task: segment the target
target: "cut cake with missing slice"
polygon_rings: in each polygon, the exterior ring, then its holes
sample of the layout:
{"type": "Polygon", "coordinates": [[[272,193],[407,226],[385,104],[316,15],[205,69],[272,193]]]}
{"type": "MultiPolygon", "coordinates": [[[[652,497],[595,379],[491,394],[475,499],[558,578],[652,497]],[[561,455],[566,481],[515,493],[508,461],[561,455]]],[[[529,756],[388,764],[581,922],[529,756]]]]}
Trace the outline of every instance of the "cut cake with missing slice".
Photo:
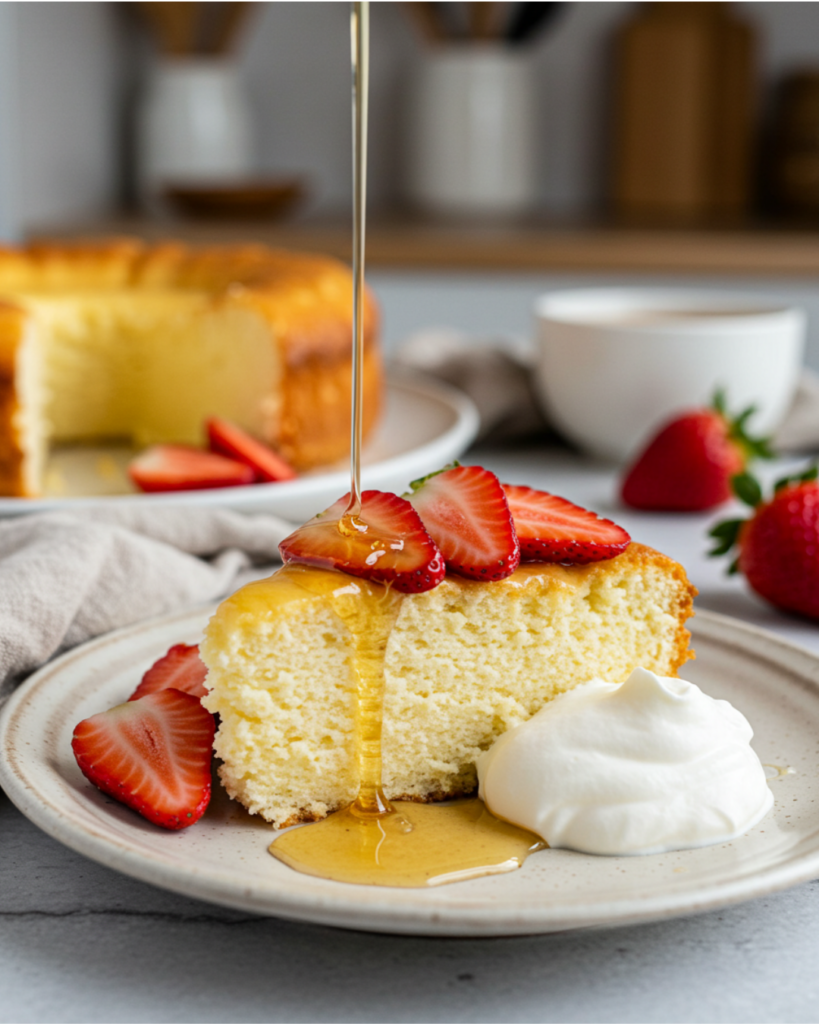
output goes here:
{"type": "MultiPolygon", "coordinates": [[[[506,730],[526,720],[557,695],[594,677],[620,683],[638,666],[672,677],[691,656],[686,620],[691,616],[694,590],[680,565],[648,547],[633,544],[619,557],[582,566],[527,564],[503,581],[485,584],[451,577],[427,593],[396,596],[401,605],[386,647],[382,745],[384,790],[389,799],[434,800],[474,793],[477,787],[475,760],[506,730]]],[[[222,603],[208,626],[200,652],[209,670],[205,706],[222,717],[215,743],[222,781],[231,796],[279,827],[321,818],[351,802],[357,794],[356,692],[351,665],[351,635],[329,597],[293,586],[285,572],[247,586],[222,603]]],[[[377,597],[382,586],[324,570],[306,569],[320,585],[356,586],[377,597]]]]}
{"type": "MultiPolygon", "coordinates": [[[[349,451],[352,285],[349,269],[333,258],[277,251],[253,244],[192,249],[177,243],[146,245],[128,239],[73,244],[49,243],[18,249],[0,248],[0,496],[38,497],[46,486],[48,449],[54,445],[130,443],[140,448],[155,443],[202,445],[205,440],[205,421],[214,415],[231,421],[276,449],[297,471],[332,463],[349,451]]],[[[377,307],[368,292],[365,297],[363,380],[365,437],[378,419],[383,388],[377,307]]]]}

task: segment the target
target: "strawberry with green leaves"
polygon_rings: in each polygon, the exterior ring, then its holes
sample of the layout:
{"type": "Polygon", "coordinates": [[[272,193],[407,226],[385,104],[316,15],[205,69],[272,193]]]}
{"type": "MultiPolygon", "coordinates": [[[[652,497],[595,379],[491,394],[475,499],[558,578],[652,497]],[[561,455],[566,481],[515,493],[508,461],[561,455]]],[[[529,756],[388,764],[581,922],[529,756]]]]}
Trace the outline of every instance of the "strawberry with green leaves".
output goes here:
{"type": "Polygon", "coordinates": [[[622,483],[621,496],[624,503],[634,508],[651,511],[686,512],[705,511],[726,502],[731,496],[731,479],[742,472],[753,458],[771,458],[768,440],[752,438],[747,431],[747,422],[755,410],[752,405],[733,420],[727,412],[723,392],[717,392],[711,409],[696,409],[678,415],[663,426],[627,470],[622,483]]]}
{"type": "Polygon", "coordinates": [[[735,494],[754,510],[750,518],[724,521],[713,528],[709,533],[717,542],[710,555],[724,555],[736,547],[738,552],[728,572],[741,572],[759,595],[778,608],[819,620],[819,484],[817,480],[817,465],[802,473],[781,479],[775,484],[773,497],[765,501],[759,484],[749,473],[737,475],[732,481],[735,494]]]}

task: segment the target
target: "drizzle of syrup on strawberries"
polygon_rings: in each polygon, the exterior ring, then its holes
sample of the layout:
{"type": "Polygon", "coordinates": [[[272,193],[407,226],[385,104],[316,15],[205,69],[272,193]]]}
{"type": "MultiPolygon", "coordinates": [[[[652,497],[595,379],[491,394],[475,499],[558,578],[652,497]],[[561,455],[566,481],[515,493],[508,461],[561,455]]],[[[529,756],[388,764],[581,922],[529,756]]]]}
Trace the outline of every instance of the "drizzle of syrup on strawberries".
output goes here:
{"type": "MultiPolygon", "coordinates": [[[[290,563],[275,576],[283,583],[282,593],[292,593],[289,583],[326,598],[347,627],[351,638],[351,667],[356,684],[356,745],[360,788],[352,804],[317,823],[288,830],[270,845],[270,854],[300,872],[351,883],[407,887],[437,885],[517,869],[529,853],[545,846],[536,835],[493,817],[477,798],[430,805],[406,802],[392,804],[383,793],[381,743],[385,683],[384,666],[387,643],[404,598],[383,585],[290,563]]],[[[339,531],[342,535],[370,540],[374,552],[390,546],[390,538],[378,537],[361,516],[361,484],[363,325],[367,107],[369,48],[369,3],[352,3],[354,224],[353,239],[353,372],[351,430],[351,485],[349,505],[340,517],[311,524],[301,529],[339,531]]]]}

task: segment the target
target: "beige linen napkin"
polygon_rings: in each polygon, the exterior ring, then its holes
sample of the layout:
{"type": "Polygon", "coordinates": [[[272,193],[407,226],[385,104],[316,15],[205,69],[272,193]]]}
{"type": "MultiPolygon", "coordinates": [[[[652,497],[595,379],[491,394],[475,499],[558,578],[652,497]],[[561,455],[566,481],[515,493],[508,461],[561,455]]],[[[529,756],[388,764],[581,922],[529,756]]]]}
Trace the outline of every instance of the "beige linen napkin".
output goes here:
{"type": "MultiPolygon", "coordinates": [[[[527,344],[509,339],[480,339],[446,329],[430,329],[411,336],[401,345],[395,360],[398,364],[436,376],[466,392],[476,404],[481,417],[481,427],[478,440],[497,441],[520,440],[548,432],[549,426],[539,404],[534,384],[534,353],[527,344]]],[[[790,411],[773,438],[774,449],[782,453],[819,453],[819,375],[804,367],[790,411]]]]}
{"type": "Polygon", "coordinates": [[[480,428],[477,440],[499,441],[525,438],[548,431],[549,427],[539,405],[534,385],[534,358],[527,345],[512,339],[484,339],[472,337],[450,329],[436,328],[419,332],[409,337],[400,347],[394,360],[399,365],[435,376],[465,392],[474,402],[480,414],[480,428]]]}
{"type": "Polygon", "coordinates": [[[158,509],[129,504],[118,507],[41,513],[0,521],[0,704],[21,679],[57,653],[100,634],[141,620],[216,600],[261,571],[249,572],[251,566],[269,565],[278,559],[277,544],[292,531],[294,525],[272,516],[246,516],[223,510],[174,507],[158,509]]]}

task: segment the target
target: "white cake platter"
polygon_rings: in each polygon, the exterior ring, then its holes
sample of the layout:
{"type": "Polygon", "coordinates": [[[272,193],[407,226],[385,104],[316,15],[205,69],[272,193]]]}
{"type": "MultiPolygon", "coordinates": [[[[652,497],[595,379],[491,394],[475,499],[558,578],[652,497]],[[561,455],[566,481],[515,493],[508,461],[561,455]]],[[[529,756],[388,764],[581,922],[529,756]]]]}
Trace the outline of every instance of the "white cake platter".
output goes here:
{"type": "MultiPolygon", "coordinates": [[[[142,506],[220,507],[248,513],[271,513],[300,523],[326,508],[349,489],[349,460],[314,471],[288,482],[159,494],[133,493],[125,471],[133,452],[124,446],[75,446],[58,449],[52,454],[45,476],[47,495],[38,499],[0,498],[0,517],[50,510],[73,510],[91,505],[137,502],[142,506]]],[[[470,399],[457,390],[420,375],[395,373],[389,376],[382,419],[363,450],[362,487],[402,493],[411,480],[439,468],[458,457],[476,437],[479,424],[478,412],[470,399]]]]}
{"type": "Polygon", "coordinates": [[[12,696],[0,715],[0,783],[20,810],[49,835],[78,852],[127,875],[188,896],[247,911],[327,925],[389,933],[471,937],[544,933],[578,928],[623,925],[707,911],[782,889],[819,876],[819,657],[755,627],[707,612],[699,612],[693,625],[697,658],[682,673],[715,697],[728,699],[746,715],[756,730],[754,747],[768,768],[776,805],[760,824],[736,840],[706,848],[652,856],[599,857],[558,850],[538,851],[517,872],[429,889],[398,889],[349,885],[298,874],[266,853],[275,832],[263,820],[251,817],[218,788],[203,820],[183,832],[164,832],[99,792],[84,779],[73,758],[69,742],[76,722],[126,699],[149,664],[173,643],[198,641],[211,609],[169,617],[119,631],[77,648],[37,672],[12,696]]]}

